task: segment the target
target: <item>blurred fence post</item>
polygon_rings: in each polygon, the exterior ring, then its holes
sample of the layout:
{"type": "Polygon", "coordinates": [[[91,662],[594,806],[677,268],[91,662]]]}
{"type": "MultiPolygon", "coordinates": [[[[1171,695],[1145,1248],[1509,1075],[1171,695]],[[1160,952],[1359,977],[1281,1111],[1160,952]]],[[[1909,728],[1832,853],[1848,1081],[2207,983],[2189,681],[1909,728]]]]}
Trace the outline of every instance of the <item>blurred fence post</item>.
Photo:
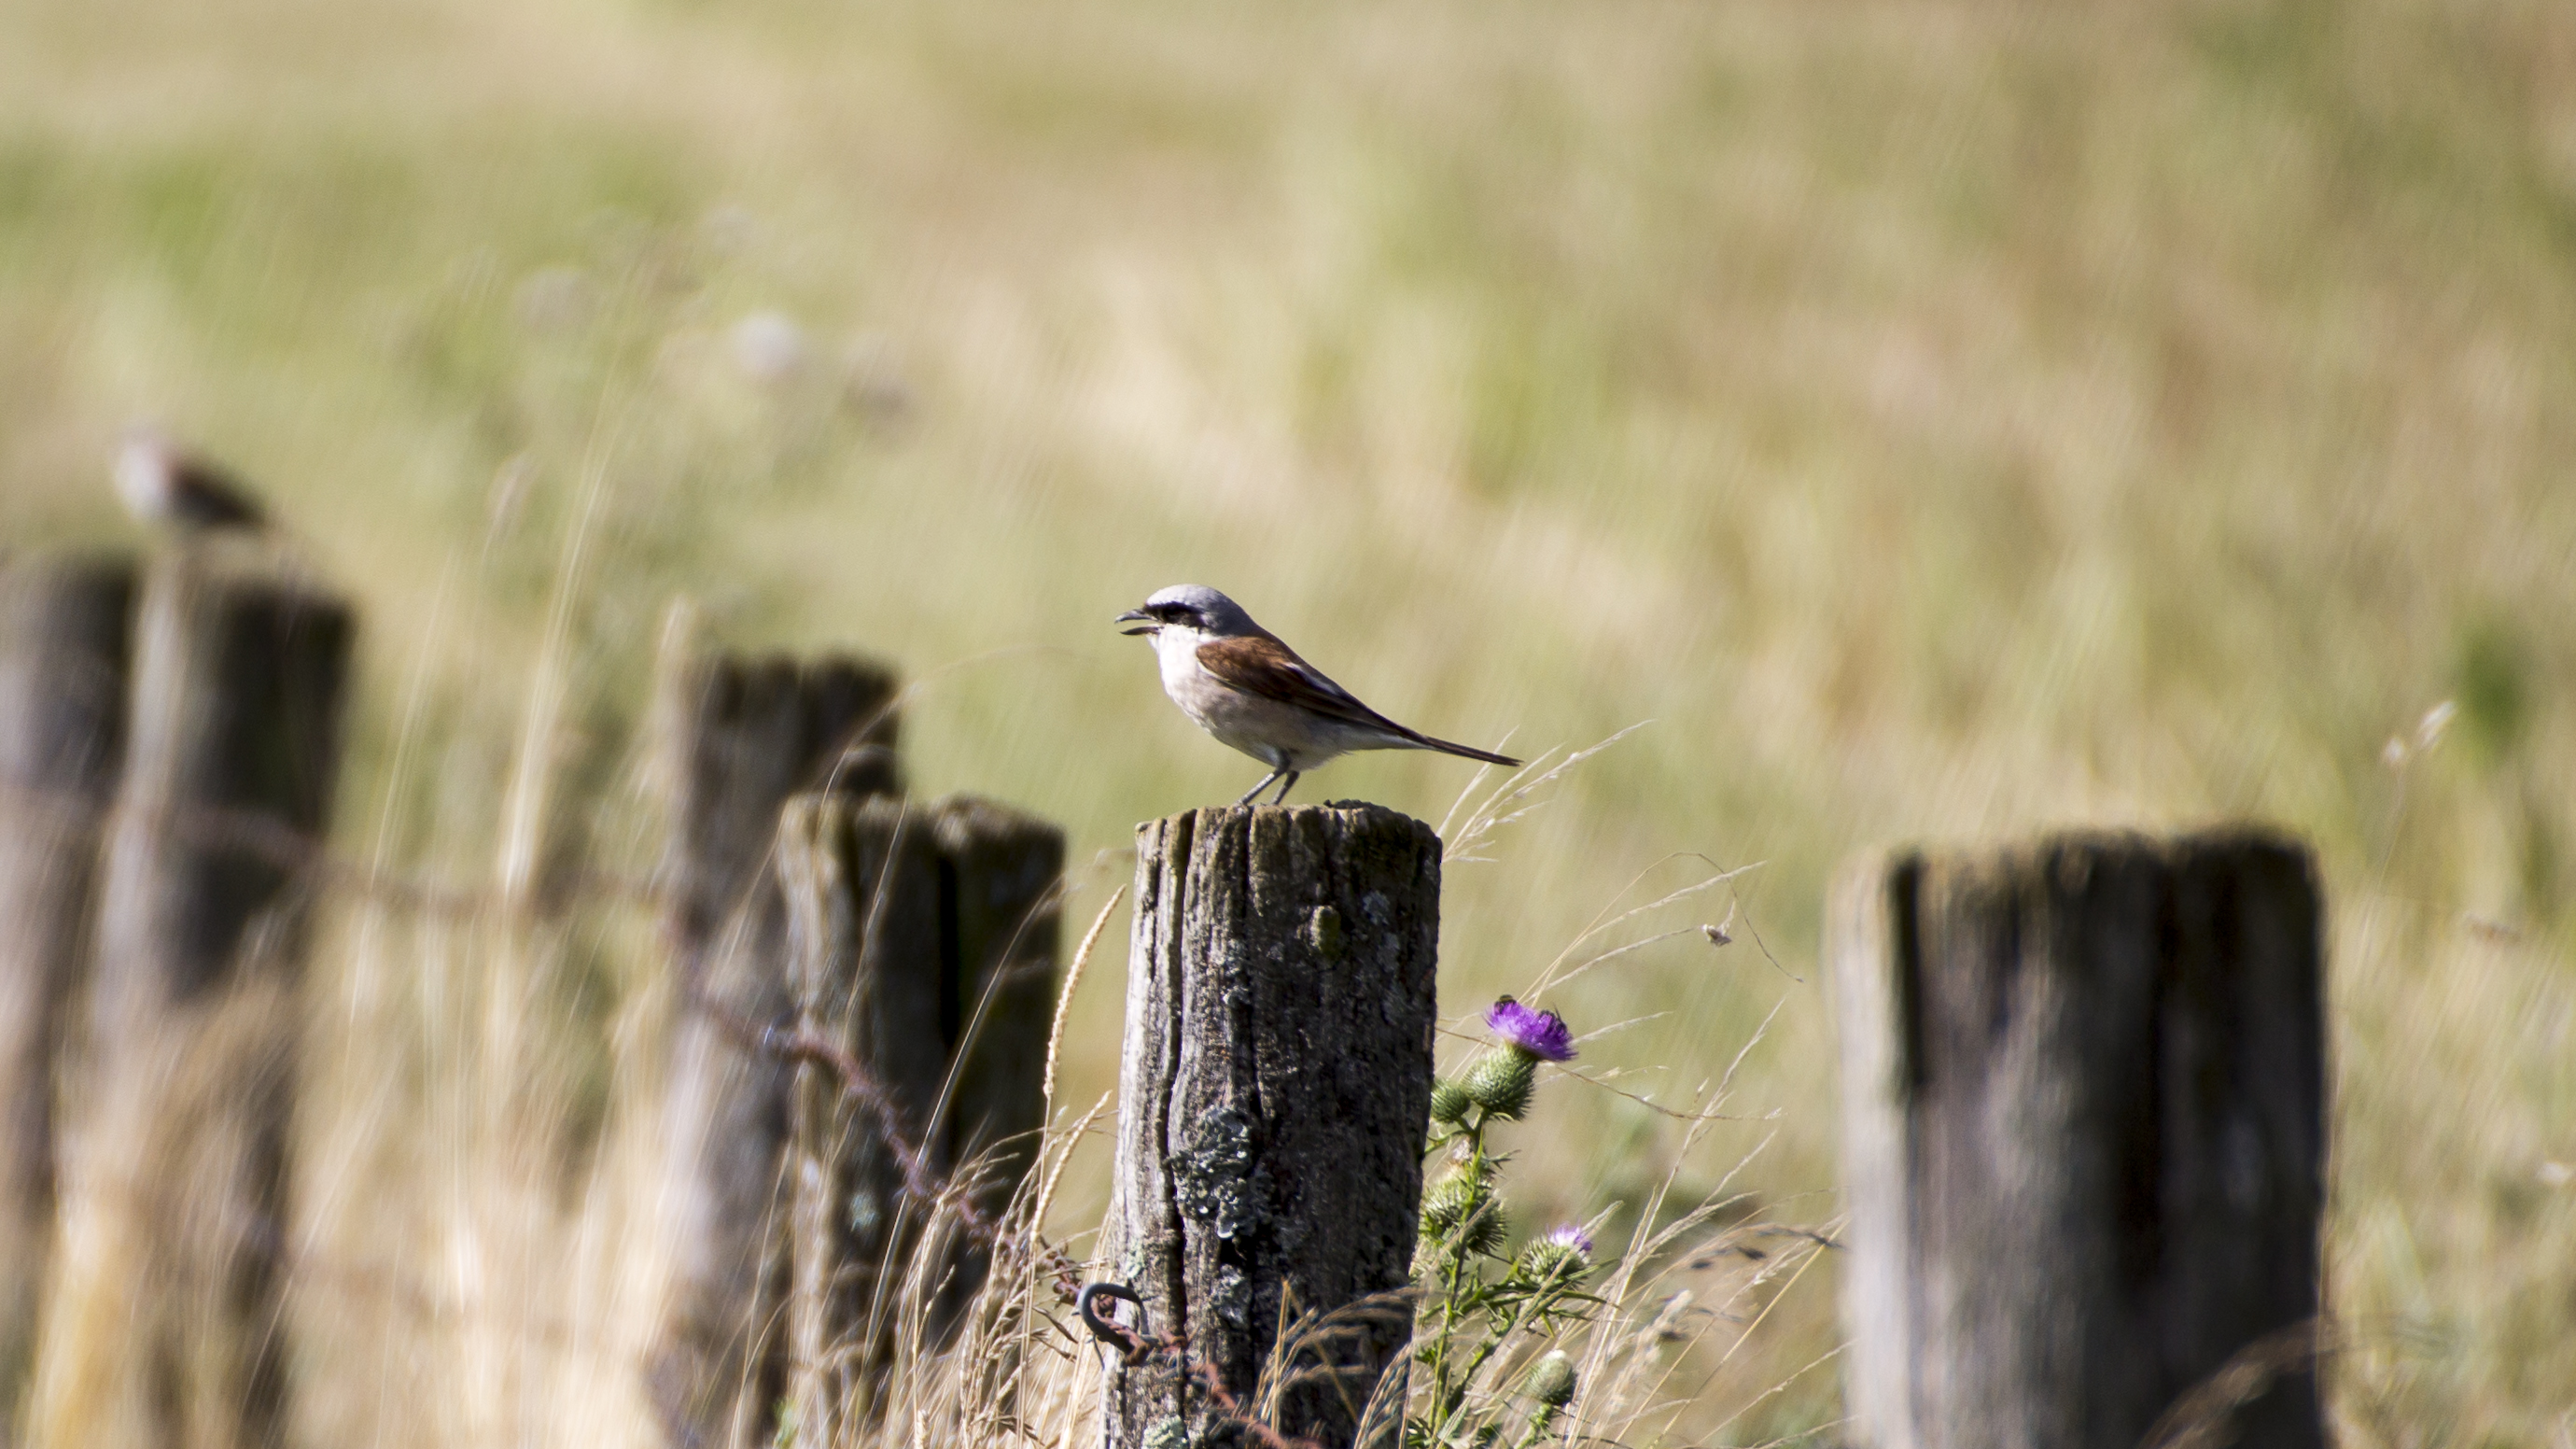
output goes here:
{"type": "Polygon", "coordinates": [[[87,1046],[63,1156],[67,1205],[52,1324],[80,1315],[93,1331],[60,1346],[68,1378],[119,1381],[132,1438],[143,1442],[277,1444],[285,1432],[284,1276],[289,1248],[288,1163],[302,951],[340,754],[340,721],[356,627],[349,607],[302,584],[180,552],[155,561],[144,582],[134,665],[130,745],[106,858],[87,1046]]]}
{"type": "Polygon", "coordinates": [[[892,1341],[907,1311],[927,1313],[933,1283],[908,1296],[900,1285],[928,1207],[920,1193],[944,1173],[946,1158],[930,1128],[943,1078],[940,866],[931,830],[897,801],[811,795],[789,802],[779,832],[779,874],[787,899],[796,1034],[809,1048],[796,1061],[791,1126],[793,1289],[787,1314],[792,1368],[787,1398],[800,1441],[844,1443],[844,1422],[865,1422],[892,1341]]]}
{"type": "MultiPolygon", "coordinates": [[[[945,1155],[955,1169],[979,1174],[969,1200],[988,1221],[1000,1219],[1036,1157],[1037,1135],[1044,1125],[1043,1068],[1055,1001],[1064,834],[1057,826],[991,801],[952,795],[930,805],[926,822],[938,849],[941,903],[942,1033],[952,1072],[945,1155]]],[[[953,1320],[982,1285],[990,1260],[989,1244],[967,1242],[960,1249],[941,1318],[953,1320]]]]}
{"type": "Polygon", "coordinates": [[[898,790],[896,678],[884,668],[855,659],[705,656],[689,640],[685,609],[675,610],[661,662],[658,748],[671,816],[663,874],[677,993],[666,1104],[663,1247],[672,1255],[673,1283],[647,1371],[652,1398],[674,1445],[767,1444],[773,1411],[787,1385],[779,1318],[784,1309],[786,1251],[777,1223],[788,1120],[789,1068],[744,1039],[741,1026],[774,1026],[789,1013],[784,911],[771,861],[782,805],[794,792],[826,788],[855,797],[898,790]]]}
{"type": "MultiPolygon", "coordinates": [[[[1112,1367],[1103,1395],[1108,1444],[1136,1449],[1182,1428],[1189,1443],[1230,1443],[1226,1409],[1187,1373],[1201,1365],[1249,1412],[1281,1327],[1409,1286],[1432,1071],[1441,844],[1429,826],[1378,806],[1203,808],[1140,826],[1113,1197],[1102,1235],[1103,1272],[1142,1299],[1149,1334],[1180,1346],[1112,1367]]],[[[1393,1297],[1359,1309],[1369,1322],[1353,1336],[1288,1349],[1289,1368],[1314,1376],[1277,1396],[1276,1428],[1334,1446],[1351,1442],[1355,1414],[1410,1335],[1410,1303],[1393,1297]]]]}
{"type": "Polygon", "coordinates": [[[123,756],[136,565],[129,557],[94,556],[20,560],[0,572],[0,1419],[13,1420],[34,1348],[35,1302],[52,1236],[55,1185],[54,1073],[65,1008],[87,965],[102,830],[123,756]]]}
{"type": "Polygon", "coordinates": [[[832,1443],[869,1421],[901,1336],[929,1350],[949,1331],[990,1264],[990,1239],[962,1227],[960,1206],[990,1227],[1035,1155],[1020,1141],[988,1154],[985,1172],[943,1206],[960,1148],[980,1152],[1036,1131],[1043,1107],[1038,1079],[1052,1009],[1057,891],[1063,847],[1060,829],[988,801],[954,796],[916,812],[898,801],[815,794],[790,800],[779,827],[778,872],[786,900],[795,1034],[790,1156],[792,1289],[786,1313],[792,1367],[786,1398],[799,1432],[832,1443]]]}
{"type": "Polygon", "coordinates": [[[1829,946],[1843,1029],[1846,1164],[1852,1212],[1844,1310],[1853,1345],[1847,1372],[1856,1443],[1882,1449],[2135,1449],[2184,1393],[2233,1365],[2251,1374],[2233,1442],[2255,1449],[2306,1449],[2324,1442],[2314,1362],[2323,1148],[2322,901],[2307,849],[2275,834],[2223,831],[2165,840],[2122,834],[2070,834],[2002,850],[1898,854],[1854,867],[1838,887],[1829,946]]]}

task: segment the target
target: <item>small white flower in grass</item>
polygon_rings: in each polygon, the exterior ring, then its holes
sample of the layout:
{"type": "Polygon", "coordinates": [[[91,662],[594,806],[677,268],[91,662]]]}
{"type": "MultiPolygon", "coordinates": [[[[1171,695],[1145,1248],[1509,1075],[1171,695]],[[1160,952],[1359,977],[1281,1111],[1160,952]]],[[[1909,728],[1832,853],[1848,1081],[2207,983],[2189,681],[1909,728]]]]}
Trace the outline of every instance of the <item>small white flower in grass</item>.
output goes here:
{"type": "Polygon", "coordinates": [[[737,364],[755,380],[768,384],[783,382],[801,369],[807,356],[804,332],[788,315],[771,309],[750,313],[734,325],[730,339],[737,364]]]}
{"type": "Polygon", "coordinates": [[[2455,701],[2445,700],[2431,707],[2418,724],[2416,746],[2419,751],[2429,751],[2438,743],[2458,712],[2455,701]]]}

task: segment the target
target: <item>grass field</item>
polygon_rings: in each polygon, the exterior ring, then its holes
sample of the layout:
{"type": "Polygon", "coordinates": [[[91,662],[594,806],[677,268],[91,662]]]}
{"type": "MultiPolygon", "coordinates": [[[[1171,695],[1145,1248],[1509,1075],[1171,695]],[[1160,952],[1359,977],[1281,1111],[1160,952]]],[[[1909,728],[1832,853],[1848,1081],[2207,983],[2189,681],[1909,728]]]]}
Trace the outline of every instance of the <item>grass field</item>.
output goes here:
{"type": "MultiPolygon", "coordinates": [[[[1295,6],[641,0],[0,2],[0,535],[12,543],[123,538],[103,464],[121,423],[155,416],[257,479],[315,569],[364,601],[362,685],[338,838],[347,853],[443,880],[481,881],[529,850],[625,870],[649,864],[638,738],[662,610],[688,593],[719,640],[881,653],[921,684],[904,737],[916,785],[1018,801],[1073,831],[1079,924],[1124,876],[1133,821],[1234,796],[1260,772],[1182,721],[1109,617],[1166,582],[1217,584],[1378,707],[1444,736],[1535,751],[1647,722],[1449,883],[1443,997],[1456,1012],[1523,986],[1602,909],[1700,868],[1750,864],[1734,947],[1686,936],[1619,959],[1552,1001],[1584,1028],[1646,1018],[1585,1048],[1629,1090],[1686,1093],[1781,1008],[1737,1083],[1738,1123],[1679,1161],[1670,1125],[1606,1092],[1558,1091],[1514,1144],[1549,1210],[1589,1216],[1672,1171],[1704,1180],[1768,1138],[1748,1177],[1781,1217],[1835,1216],[1833,1033],[1814,954],[1833,865],[1873,842],[2257,815],[2314,839],[2333,895],[2335,1146],[2328,1291],[2356,1341],[2328,1370],[2347,1445],[2576,1444],[2576,421],[2576,9],[2535,0],[2128,0],[2104,5],[1456,0],[1295,6]]],[[[305,1241],[441,1305],[427,1320],[316,1288],[305,1432],[315,1444],[604,1443],[632,1430],[614,1355],[527,1350],[617,1240],[557,1179],[556,1151],[602,1135],[651,998],[648,927],[606,915],[526,952],[349,906],[318,969],[305,1241]]],[[[1688,1444],[1787,1378],[1722,1437],[1752,1443],[1836,1418],[1831,1284],[1799,1280],[1675,1431],[1688,1444]]],[[[1438,820],[1467,767],[1409,754],[1333,765],[1300,798],[1368,797],[1438,820]]],[[[1115,1081],[1116,951],[1075,1004],[1069,1100],[1115,1081]]],[[[1096,1222],[1106,1151],[1076,1161],[1056,1228],[1096,1222]]],[[[52,1436],[108,1442],[75,1413],[52,1436]]]]}

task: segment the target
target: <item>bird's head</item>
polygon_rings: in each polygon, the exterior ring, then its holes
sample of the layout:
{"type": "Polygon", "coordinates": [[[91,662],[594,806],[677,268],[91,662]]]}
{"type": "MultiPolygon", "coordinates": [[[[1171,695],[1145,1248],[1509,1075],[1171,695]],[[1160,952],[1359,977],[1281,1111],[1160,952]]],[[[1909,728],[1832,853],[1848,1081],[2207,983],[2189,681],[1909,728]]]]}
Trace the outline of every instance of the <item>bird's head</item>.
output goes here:
{"type": "Polygon", "coordinates": [[[1258,634],[1263,632],[1241,607],[1221,592],[1202,585],[1175,585],[1157,591],[1139,607],[1117,616],[1116,622],[1136,625],[1121,632],[1159,639],[1166,629],[1216,639],[1258,634]]]}

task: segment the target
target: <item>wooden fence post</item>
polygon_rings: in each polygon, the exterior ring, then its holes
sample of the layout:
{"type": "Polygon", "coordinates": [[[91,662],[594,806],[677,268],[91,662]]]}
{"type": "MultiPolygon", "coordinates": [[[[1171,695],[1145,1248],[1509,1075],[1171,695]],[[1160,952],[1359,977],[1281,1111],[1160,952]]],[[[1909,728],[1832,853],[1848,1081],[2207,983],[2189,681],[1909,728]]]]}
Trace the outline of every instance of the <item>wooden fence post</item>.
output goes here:
{"type": "Polygon", "coordinates": [[[919,1196],[943,1175],[946,1155],[929,1129],[948,1059],[940,1032],[942,1009],[940,866],[932,831],[898,801],[811,795],[791,800],[779,825],[779,871],[789,914],[789,952],[798,1036],[829,1055],[800,1054],[795,1070],[791,1135],[793,1289],[787,1316],[792,1365],[788,1399],[800,1442],[843,1443],[844,1423],[863,1422],[909,1297],[915,1312],[928,1313],[935,1283],[907,1290],[900,1278],[913,1265],[908,1251],[927,1206],[919,1196]],[[854,1102],[844,1071],[864,1083],[872,1101],[854,1102]]]}
{"type": "Polygon", "coordinates": [[[674,1445],[766,1444],[787,1379],[778,1325],[786,1288],[786,1246],[776,1222],[788,1121],[789,1068],[745,1039],[742,1029],[777,1025],[794,1005],[787,981],[784,910],[770,862],[782,805],[795,792],[828,788],[854,797],[898,790],[896,680],[889,670],[857,660],[700,655],[676,618],[661,666],[658,746],[671,816],[663,869],[678,996],[665,1101],[664,1243],[673,1256],[671,1289],[647,1371],[651,1396],[674,1445]]]}
{"type": "MultiPolygon", "coordinates": [[[[946,1158],[960,1173],[980,1163],[980,1177],[968,1200],[990,1221],[1001,1217],[1037,1155],[1036,1135],[1044,1125],[1044,1057],[1055,1001],[1064,834],[1059,827],[988,800],[953,795],[933,803],[925,813],[939,855],[943,1030],[954,1079],[946,1125],[946,1158]]],[[[954,1319],[981,1285],[990,1261],[989,1245],[964,1243],[946,1297],[943,1320],[954,1319]]]]}
{"type": "MultiPolygon", "coordinates": [[[[1378,806],[1204,808],[1140,826],[1113,1199],[1102,1232],[1103,1271],[1141,1298],[1151,1335],[1174,1335],[1246,1413],[1257,1412],[1281,1326],[1409,1285],[1432,1071],[1441,845],[1429,826],[1378,806]]],[[[1290,1350],[1288,1368],[1317,1376],[1276,1396],[1274,1422],[1284,1433],[1347,1445],[1374,1384],[1410,1336],[1410,1303],[1391,1299],[1359,1336],[1290,1350]]],[[[1103,1397],[1108,1444],[1135,1449],[1183,1429],[1188,1443],[1227,1443],[1227,1411],[1172,1353],[1112,1367],[1103,1397]]]]}
{"type": "Polygon", "coordinates": [[[2234,829],[2162,841],[2129,834],[2070,834],[2004,850],[1899,854],[1855,867],[1837,888],[1829,947],[1843,1026],[1846,1163],[1852,1214],[1844,1312],[1853,1343],[1847,1372],[1856,1443],[1883,1449],[2134,1449],[2182,1394],[2231,1363],[2271,1359],[2269,1388],[2236,1413],[2236,1443],[2255,1449],[2308,1449],[2324,1442],[2316,1378],[2299,1336],[2317,1312],[2323,1132],[2322,900],[2306,848],[2272,833],[2234,829]]]}
{"type": "Polygon", "coordinates": [[[54,1073],[64,1008],[86,967],[101,834],[122,761],[136,566],[128,557],[90,556],[16,562],[0,574],[0,1418],[13,1420],[34,1348],[36,1297],[52,1235],[55,1178],[54,1073]]]}
{"type": "Polygon", "coordinates": [[[88,1048],[63,1160],[69,1205],[51,1323],[117,1324],[60,1349],[93,1360],[65,1374],[121,1380],[134,1439],[171,1444],[277,1444],[285,1431],[285,1351],[282,1317],[297,991],[320,837],[329,815],[340,751],[340,720],[355,630],[350,608],[303,585],[180,552],[155,561],[145,581],[137,638],[130,746],[106,856],[88,1048]]]}

